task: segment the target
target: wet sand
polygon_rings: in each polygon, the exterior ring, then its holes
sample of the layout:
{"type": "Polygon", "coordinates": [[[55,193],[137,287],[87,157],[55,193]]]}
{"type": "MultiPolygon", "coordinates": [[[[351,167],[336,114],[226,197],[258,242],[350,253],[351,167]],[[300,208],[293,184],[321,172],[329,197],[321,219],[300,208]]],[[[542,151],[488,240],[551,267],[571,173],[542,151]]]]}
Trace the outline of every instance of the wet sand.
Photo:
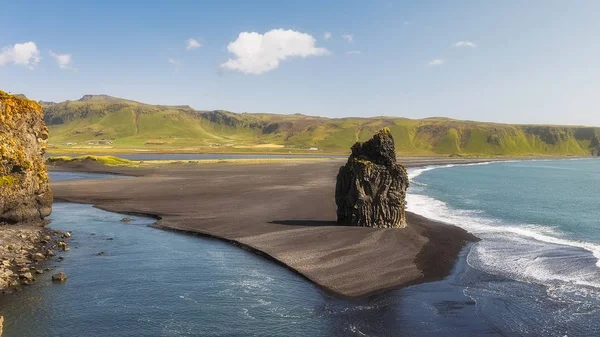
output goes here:
{"type": "MultiPolygon", "coordinates": [[[[223,239],[271,258],[306,277],[327,291],[343,297],[360,297],[411,284],[441,279],[448,275],[459,253],[467,242],[477,240],[474,236],[457,227],[435,222],[411,213],[407,213],[408,227],[403,229],[379,229],[337,226],[334,196],[336,174],[343,161],[311,162],[283,162],[277,163],[245,165],[235,164],[212,164],[208,165],[186,164],[161,165],[155,168],[138,168],[106,167],[90,162],[67,164],[49,169],[133,175],[136,178],[52,182],[51,187],[57,200],[92,204],[105,210],[122,213],[151,215],[159,219],[155,226],[223,239]]],[[[450,163],[468,163],[459,159],[401,160],[407,166],[450,163]]]]}

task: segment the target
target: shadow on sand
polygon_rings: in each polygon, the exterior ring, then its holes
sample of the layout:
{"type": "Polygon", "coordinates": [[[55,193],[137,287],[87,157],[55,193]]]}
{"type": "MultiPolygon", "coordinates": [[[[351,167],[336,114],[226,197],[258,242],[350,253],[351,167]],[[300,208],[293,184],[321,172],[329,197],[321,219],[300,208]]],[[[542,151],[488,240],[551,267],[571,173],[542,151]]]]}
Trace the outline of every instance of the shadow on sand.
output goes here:
{"type": "Polygon", "coordinates": [[[326,220],[274,220],[269,223],[282,225],[297,226],[338,226],[338,223],[336,221],[326,220]]]}

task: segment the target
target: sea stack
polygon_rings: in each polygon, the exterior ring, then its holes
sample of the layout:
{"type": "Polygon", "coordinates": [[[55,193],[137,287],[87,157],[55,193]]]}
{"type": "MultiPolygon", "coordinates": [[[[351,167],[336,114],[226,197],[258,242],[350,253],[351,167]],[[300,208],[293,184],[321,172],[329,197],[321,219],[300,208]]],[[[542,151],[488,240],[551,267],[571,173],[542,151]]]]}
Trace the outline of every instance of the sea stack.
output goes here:
{"type": "Polygon", "coordinates": [[[406,226],[405,205],[406,190],[409,184],[408,176],[405,167],[396,162],[395,146],[393,138],[389,129],[385,128],[375,134],[373,138],[363,143],[357,142],[351,148],[352,152],[346,164],[340,168],[337,178],[335,197],[337,206],[337,220],[339,224],[355,226],[385,228],[401,228],[406,226]]]}
{"type": "Polygon", "coordinates": [[[0,91],[0,223],[40,222],[51,213],[52,199],[52,194],[49,187],[49,180],[45,164],[44,157],[48,136],[48,130],[44,122],[42,107],[36,102],[0,91]]]}

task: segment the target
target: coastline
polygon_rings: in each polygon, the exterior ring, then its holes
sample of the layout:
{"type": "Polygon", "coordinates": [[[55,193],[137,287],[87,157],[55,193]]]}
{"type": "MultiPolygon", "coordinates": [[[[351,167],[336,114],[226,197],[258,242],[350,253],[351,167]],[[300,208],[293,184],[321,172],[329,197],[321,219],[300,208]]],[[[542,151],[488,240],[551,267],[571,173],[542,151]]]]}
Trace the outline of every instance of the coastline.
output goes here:
{"type": "MultiPolygon", "coordinates": [[[[123,214],[104,211],[89,204],[55,203],[55,228],[74,231],[73,250],[60,267],[70,275],[67,286],[47,286],[49,282],[36,282],[19,293],[6,296],[4,315],[8,318],[10,331],[33,331],[26,323],[35,314],[36,303],[20,307],[21,299],[42,294],[48,313],[62,307],[65,321],[77,322],[79,334],[96,325],[96,321],[80,326],[79,313],[87,310],[86,305],[72,300],[98,293],[96,306],[90,307],[90,315],[104,315],[105,307],[123,306],[119,318],[132,309],[128,304],[139,304],[138,317],[148,318],[146,327],[155,329],[159,322],[171,324],[171,320],[163,315],[165,310],[181,313],[180,323],[189,321],[189,316],[226,317],[223,336],[233,331],[247,333],[259,317],[278,326],[281,318],[291,330],[301,325],[316,331],[354,332],[367,335],[420,334],[438,334],[442,331],[452,335],[505,333],[518,335],[539,332],[539,321],[552,317],[552,323],[542,331],[572,333],[584,331],[598,312],[589,312],[590,305],[597,307],[597,276],[596,260],[589,251],[578,249],[579,245],[566,247],[559,243],[550,244],[511,235],[496,235],[498,231],[477,227],[488,223],[482,218],[463,210],[479,210],[456,204],[464,197],[484,201],[493,208],[495,199],[477,198],[479,187],[487,191],[502,191],[512,198],[511,186],[500,181],[491,189],[479,178],[496,173],[503,174],[515,166],[519,183],[525,190],[538,185],[534,180],[528,187],[524,180],[529,181],[531,170],[548,169],[551,175],[558,168],[579,168],[591,174],[600,162],[585,160],[578,162],[566,161],[547,163],[522,161],[496,165],[444,165],[409,169],[414,178],[424,171],[438,169],[444,172],[415,179],[411,196],[423,196],[421,200],[407,199],[412,211],[443,223],[455,224],[481,238],[480,243],[466,243],[452,264],[430,258],[428,264],[416,266],[427,276],[426,266],[451,266],[451,272],[441,280],[422,279],[355,298],[348,298],[318,285],[283,263],[250,247],[221,239],[148,227],[157,219],[139,217],[131,224],[122,224],[123,214]],[[587,278],[596,289],[567,281],[561,282],[556,293],[556,281],[546,281],[532,268],[513,268],[515,259],[526,261],[527,265],[547,266],[559,276],[581,281],[580,271],[591,271],[587,278]],[[146,302],[147,294],[160,288],[166,291],[159,306],[154,307],[151,299],[146,302]],[[499,259],[483,259],[485,251],[498,253],[499,259]],[[556,310],[556,295],[561,299],[561,306],[569,315],[556,310]],[[507,321],[524,323],[507,326],[507,321]],[[100,249],[107,254],[96,258],[100,249]],[[437,202],[448,202],[449,209],[437,202]],[[95,276],[99,274],[106,276],[99,281],[95,276]],[[581,301],[581,292],[589,299],[581,301]],[[570,319],[571,314],[579,317],[574,321],[570,319]],[[128,271],[113,274],[113,270],[128,271]],[[533,319],[528,312],[537,313],[533,319]]],[[[107,176],[70,172],[51,174],[53,181],[61,179],[100,179],[107,176]]],[[[65,331],[63,323],[57,326],[46,319],[38,331],[65,331]]],[[[520,206],[531,194],[525,192],[512,203],[520,206]]],[[[104,181],[123,182],[132,178],[113,177],[104,181]]],[[[216,165],[214,170],[227,170],[226,165],[216,165]]]]}
{"type": "MultiPolygon", "coordinates": [[[[248,165],[228,164],[200,165],[184,164],[147,168],[107,167],[91,162],[72,163],[57,167],[50,166],[50,170],[135,175],[134,179],[109,179],[90,181],[60,181],[52,184],[56,200],[91,204],[105,210],[119,213],[151,216],[158,219],[155,227],[186,232],[223,240],[272,259],[305,277],[326,291],[341,297],[354,298],[367,296],[413,284],[442,279],[448,275],[463,247],[478,238],[457,227],[433,221],[411,213],[407,214],[409,226],[402,230],[336,226],[335,221],[335,205],[333,201],[335,173],[343,161],[323,162],[295,162],[248,165]]],[[[425,161],[417,160],[402,162],[408,167],[449,164],[464,164],[489,160],[438,159],[425,161]]]]}
{"type": "Polygon", "coordinates": [[[59,254],[59,250],[68,250],[68,246],[65,241],[68,241],[69,235],[57,230],[52,230],[46,226],[46,222],[27,222],[17,224],[0,226],[0,293],[7,293],[20,290],[20,286],[28,285],[35,281],[36,277],[51,269],[46,267],[45,262],[59,254]]]}

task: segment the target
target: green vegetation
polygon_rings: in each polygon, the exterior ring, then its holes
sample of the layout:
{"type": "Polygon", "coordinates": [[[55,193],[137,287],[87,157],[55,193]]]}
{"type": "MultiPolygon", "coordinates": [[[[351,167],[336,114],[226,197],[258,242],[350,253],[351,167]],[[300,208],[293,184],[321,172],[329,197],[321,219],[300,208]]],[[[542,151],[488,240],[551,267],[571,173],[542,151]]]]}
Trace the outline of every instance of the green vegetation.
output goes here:
{"type": "Polygon", "coordinates": [[[387,127],[395,139],[399,155],[454,156],[574,156],[598,155],[600,151],[600,128],[585,127],[533,125],[516,125],[462,121],[445,118],[428,118],[419,120],[386,117],[333,119],[301,115],[290,115],[235,113],[224,111],[197,111],[188,106],[170,106],[152,105],[106,96],[85,95],[81,100],[58,103],[42,103],[45,113],[45,119],[50,129],[49,152],[80,152],[111,153],[141,151],[168,152],[267,152],[290,153],[347,153],[354,142],[367,140],[376,132],[387,127]]]}
{"type": "Polygon", "coordinates": [[[10,176],[0,176],[0,187],[8,187],[13,186],[18,183],[18,179],[16,177],[10,176]]]}
{"type": "MultiPolygon", "coordinates": [[[[260,164],[280,162],[290,162],[319,161],[340,160],[336,158],[321,157],[317,158],[266,158],[232,159],[197,160],[160,160],[138,161],[133,161],[113,156],[94,156],[89,155],[80,157],[60,156],[49,157],[46,161],[48,165],[58,166],[71,163],[80,163],[90,161],[107,166],[115,166],[135,168],[146,167],[155,167],[170,164],[227,164],[260,164]]],[[[2,184],[2,177],[0,180],[0,187],[2,184]]]]}
{"type": "Polygon", "coordinates": [[[113,156],[93,156],[89,155],[87,156],[74,157],[64,156],[60,156],[50,157],[46,160],[48,164],[53,165],[64,163],[69,163],[89,161],[97,162],[106,166],[137,166],[137,163],[126,159],[120,158],[113,156]]]}

